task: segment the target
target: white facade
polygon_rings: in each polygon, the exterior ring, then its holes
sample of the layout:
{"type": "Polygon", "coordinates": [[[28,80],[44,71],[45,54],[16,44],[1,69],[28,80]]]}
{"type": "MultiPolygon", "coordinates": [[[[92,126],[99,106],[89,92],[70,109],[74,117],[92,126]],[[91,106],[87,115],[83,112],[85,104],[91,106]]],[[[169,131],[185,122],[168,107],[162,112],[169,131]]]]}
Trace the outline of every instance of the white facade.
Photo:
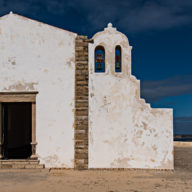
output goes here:
{"type": "Polygon", "coordinates": [[[36,117],[37,143],[37,154],[39,157],[40,161],[46,165],[46,167],[65,167],[74,168],[74,127],[74,88],[75,66],[75,42],[76,34],[44,24],[13,14],[9,14],[0,19],[0,92],[7,91],[38,91],[36,108],[37,112],[36,117]]]}
{"type": "Polygon", "coordinates": [[[141,168],[164,169],[173,169],[173,114],[172,109],[152,109],[149,104],[145,103],[145,100],[140,98],[140,81],[131,75],[131,47],[126,36],[119,32],[109,24],[105,30],[93,36],[94,44],[89,44],[89,130],[89,168],[141,168]],[[105,50],[105,64],[106,68],[105,73],[94,73],[94,56],[95,48],[100,45],[103,46],[105,50]],[[115,73],[115,47],[120,44],[122,51],[122,73],[115,73]]]}
{"type": "MultiPolygon", "coordinates": [[[[165,169],[173,169],[173,114],[172,109],[151,109],[150,104],[146,104],[144,99],[140,99],[140,81],[131,75],[131,49],[127,37],[110,25],[102,32],[100,32],[93,36],[94,43],[89,45],[89,135],[88,133],[89,140],[88,149],[89,153],[88,168],[142,168],[165,169]],[[106,69],[105,73],[94,73],[94,58],[95,46],[102,45],[105,49],[105,63],[106,69]],[[120,44],[122,51],[122,73],[116,73],[114,68],[115,58],[115,46],[120,44]]],[[[31,91],[38,91],[36,107],[37,154],[41,163],[45,164],[46,167],[55,167],[74,168],[74,127],[75,117],[74,117],[75,105],[75,41],[77,34],[31,20],[15,14],[10,14],[0,18],[0,92],[31,91]]]]}

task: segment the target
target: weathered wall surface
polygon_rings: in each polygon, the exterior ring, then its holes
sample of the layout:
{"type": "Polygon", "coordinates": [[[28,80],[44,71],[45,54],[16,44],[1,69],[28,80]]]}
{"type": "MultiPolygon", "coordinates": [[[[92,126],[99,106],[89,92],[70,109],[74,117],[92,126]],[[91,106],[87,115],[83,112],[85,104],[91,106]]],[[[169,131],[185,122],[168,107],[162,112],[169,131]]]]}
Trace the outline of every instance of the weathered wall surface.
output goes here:
{"type": "Polygon", "coordinates": [[[37,100],[37,143],[37,153],[41,162],[45,164],[48,167],[74,167],[74,99],[75,62],[75,42],[76,34],[44,24],[13,14],[9,14],[0,19],[0,91],[38,91],[37,100]]]}
{"type": "Polygon", "coordinates": [[[173,169],[173,118],[172,109],[152,109],[149,104],[146,104],[144,100],[140,98],[140,81],[131,75],[131,47],[126,37],[110,25],[103,32],[99,32],[93,37],[94,41],[94,44],[89,44],[89,129],[89,168],[141,168],[164,169],[173,169]],[[94,50],[97,45],[102,45],[105,49],[105,57],[106,73],[94,73],[94,50]],[[122,73],[115,73],[115,45],[120,45],[122,49],[122,73]]]}

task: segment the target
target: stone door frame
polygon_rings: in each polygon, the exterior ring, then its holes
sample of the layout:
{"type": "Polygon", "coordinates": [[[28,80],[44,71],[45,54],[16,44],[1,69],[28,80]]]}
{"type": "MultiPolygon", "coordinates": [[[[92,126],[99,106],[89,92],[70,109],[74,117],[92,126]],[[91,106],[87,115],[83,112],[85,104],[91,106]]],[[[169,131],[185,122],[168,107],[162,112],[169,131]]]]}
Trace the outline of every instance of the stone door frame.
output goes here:
{"type": "MultiPolygon", "coordinates": [[[[0,106],[2,103],[17,102],[28,102],[32,103],[32,143],[31,141],[32,149],[32,154],[30,157],[30,159],[38,159],[38,158],[36,154],[36,144],[37,146],[36,137],[36,95],[39,93],[36,91],[32,92],[0,92],[0,106]]],[[[0,159],[4,158],[3,157],[3,133],[1,125],[0,126],[0,159]]],[[[0,113],[0,121],[2,116],[1,113],[0,111],[0,113]]]]}

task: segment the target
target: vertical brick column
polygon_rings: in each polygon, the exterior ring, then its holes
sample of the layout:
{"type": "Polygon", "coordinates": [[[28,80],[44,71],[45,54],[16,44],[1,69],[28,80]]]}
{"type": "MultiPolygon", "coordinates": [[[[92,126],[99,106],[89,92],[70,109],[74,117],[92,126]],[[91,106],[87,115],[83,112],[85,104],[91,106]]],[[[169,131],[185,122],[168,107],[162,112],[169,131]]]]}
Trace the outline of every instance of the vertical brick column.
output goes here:
{"type": "Polygon", "coordinates": [[[75,141],[75,168],[78,169],[88,169],[88,41],[89,41],[87,36],[78,36],[76,37],[75,58],[76,65],[75,84],[75,133],[74,137],[75,141]]]}

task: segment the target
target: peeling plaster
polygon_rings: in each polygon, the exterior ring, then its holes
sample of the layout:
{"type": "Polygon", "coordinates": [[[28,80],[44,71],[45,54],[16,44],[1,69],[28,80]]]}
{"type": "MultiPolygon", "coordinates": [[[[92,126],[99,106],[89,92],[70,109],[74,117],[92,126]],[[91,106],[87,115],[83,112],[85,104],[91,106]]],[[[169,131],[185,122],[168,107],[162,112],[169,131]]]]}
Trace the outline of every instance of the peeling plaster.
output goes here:
{"type": "Polygon", "coordinates": [[[23,82],[19,82],[12,85],[7,86],[9,87],[3,88],[3,91],[27,91],[27,90],[31,91],[36,90],[35,87],[38,83],[32,83],[34,82],[30,83],[23,82]]]}

